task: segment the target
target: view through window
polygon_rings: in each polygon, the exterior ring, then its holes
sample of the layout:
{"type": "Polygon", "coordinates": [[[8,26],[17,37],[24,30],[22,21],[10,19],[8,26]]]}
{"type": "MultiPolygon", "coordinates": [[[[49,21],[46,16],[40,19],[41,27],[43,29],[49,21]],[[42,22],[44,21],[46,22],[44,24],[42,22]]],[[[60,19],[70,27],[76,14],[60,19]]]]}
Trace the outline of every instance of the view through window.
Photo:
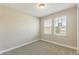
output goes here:
{"type": "Polygon", "coordinates": [[[44,34],[51,34],[52,32],[52,28],[51,30],[52,24],[52,20],[50,19],[46,20],[44,20],[44,34]]]}
{"type": "Polygon", "coordinates": [[[54,32],[53,30],[55,36],[56,35],[66,35],[66,16],[62,16],[60,17],[56,17],[54,20],[54,22],[52,22],[52,19],[50,19],[44,20],[44,34],[52,34],[52,29],[54,29],[54,32]],[[51,23],[54,23],[54,28],[52,26],[53,24],[51,23]]]}
{"type": "Polygon", "coordinates": [[[58,17],[54,19],[54,34],[59,35],[66,35],[66,16],[60,16],[62,17],[58,17]]]}

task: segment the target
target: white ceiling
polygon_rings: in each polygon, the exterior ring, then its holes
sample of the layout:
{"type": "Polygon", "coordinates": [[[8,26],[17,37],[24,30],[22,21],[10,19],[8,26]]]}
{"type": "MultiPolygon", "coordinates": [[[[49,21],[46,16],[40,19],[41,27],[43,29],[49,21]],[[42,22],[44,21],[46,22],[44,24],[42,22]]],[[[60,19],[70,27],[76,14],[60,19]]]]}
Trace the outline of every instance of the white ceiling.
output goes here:
{"type": "Polygon", "coordinates": [[[68,3],[48,3],[46,8],[42,9],[37,8],[36,4],[37,5],[36,3],[5,3],[7,4],[3,4],[1,5],[5,5],[12,8],[16,8],[16,9],[24,12],[31,15],[36,17],[40,17],[48,15],[52,13],[54,13],[62,10],[76,6],[76,4],[68,3]]]}

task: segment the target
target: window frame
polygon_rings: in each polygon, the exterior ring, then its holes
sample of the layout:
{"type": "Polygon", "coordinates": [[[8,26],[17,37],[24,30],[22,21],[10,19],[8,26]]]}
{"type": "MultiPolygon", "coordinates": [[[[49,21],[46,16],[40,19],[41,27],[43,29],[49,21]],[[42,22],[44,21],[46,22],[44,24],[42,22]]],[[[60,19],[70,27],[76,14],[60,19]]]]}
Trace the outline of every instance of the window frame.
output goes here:
{"type": "Polygon", "coordinates": [[[52,33],[52,25],[53,23],[51,18],[47,19],[44,19],[43,24],[43,34],[47,35],[51,35],[52,33]],[[45,31],[44,31],[46,27],[49,28],[51,28],[51,32],[49,33],[45,33],[45,31]],[[49,26],[45,26],[45,21],[52,21],[50,23],[52,24],[49,26]]]}
{"type": "Polygon", "coordinates": [[[66,36],[67,34],[67,16],[58,16],[60,17],[55,17],[54,20],[53,25],[54,23],[54,35],[62,36],[66,36]],[[56,27],[55,25],[56,19],[56,18],[58,19],[61,18],[62,18],[65,17],[65,22],[66,20],[65,24],[66,22],[65,29],[65,33],[56,33],[56,29],[55,31],[56,27]]]}

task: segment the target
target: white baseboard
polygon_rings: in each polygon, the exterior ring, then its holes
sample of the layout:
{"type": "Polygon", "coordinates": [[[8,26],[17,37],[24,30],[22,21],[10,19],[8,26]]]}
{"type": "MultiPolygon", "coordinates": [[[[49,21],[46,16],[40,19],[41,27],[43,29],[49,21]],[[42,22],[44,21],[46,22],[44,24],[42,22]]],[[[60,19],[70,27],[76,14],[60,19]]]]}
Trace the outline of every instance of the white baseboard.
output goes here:
{"type": "Polygon", "coordinates": [[[26,45],[30,44],[34,42],[39,41],[37,40],[39,39],[28,42],[25,43],[17,46],[11,47],[13,48],[6,49],[2,51],[0,51],[0,54],[3,54],[4,53],[12,50],[23,46],[26,45]]]}
{"type": "Polygon", "coordinates": [[[59,43],[52,41],[50,41],[43,39],[40,40],[47,42],[58,45],[63,46],[69,48],[76,50],[78,49],[75,47],[74,47],[67,45],[59,43]]]}

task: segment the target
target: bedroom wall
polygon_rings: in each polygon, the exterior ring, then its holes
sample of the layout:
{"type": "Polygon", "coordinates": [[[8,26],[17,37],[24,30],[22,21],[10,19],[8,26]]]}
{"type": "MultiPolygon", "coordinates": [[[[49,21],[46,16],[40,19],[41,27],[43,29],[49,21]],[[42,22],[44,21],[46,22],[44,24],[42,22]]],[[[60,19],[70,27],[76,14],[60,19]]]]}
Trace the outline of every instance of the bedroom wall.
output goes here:
{"type": "Polygon", "coordinates": [[[29,42],[37,39],[39,32],[39,20],[36,18],[32,16],[26,14],[17,10],[4,6],[1,6],[0,4],[0,51],[13,47],[18,46],[16,45],[21,45],[21,44],[29,42]]]}
{"type": "MultiPolygon", "coordinates": [[[[63,45],[63,44],[69,46],[76,48],[77,48],[77,24],[76,26],[77,22],[77,11],[76,7],[68,9],[55,13],[52,14],[41,18],[41,29],[40,27],[41,31],[41,39],[44,40],[50,41],[53,42],[59,43],[63,45]],[[67,17],[67,35],[65,36],[60,36],[52,34],[53,35],[47,35],[43,34],[43,30],[44,26],[43,28],[43,23],[45,19],[52,19],[52,23],[53,22],[55,17],[63,16],[64,15],[68,16],[67,17]]],[[[52,31],[54,30],[54,26],[52,26],[52,31]]],[[[52,33],[53,33],[54,32],[52,32],[52,33]]]]}
{"type": "Polygon", "coordinates": [[[78,4],[77,13],[77,48],[78,48],[77,52],[79,53],[79,6],[78,4]]]}

